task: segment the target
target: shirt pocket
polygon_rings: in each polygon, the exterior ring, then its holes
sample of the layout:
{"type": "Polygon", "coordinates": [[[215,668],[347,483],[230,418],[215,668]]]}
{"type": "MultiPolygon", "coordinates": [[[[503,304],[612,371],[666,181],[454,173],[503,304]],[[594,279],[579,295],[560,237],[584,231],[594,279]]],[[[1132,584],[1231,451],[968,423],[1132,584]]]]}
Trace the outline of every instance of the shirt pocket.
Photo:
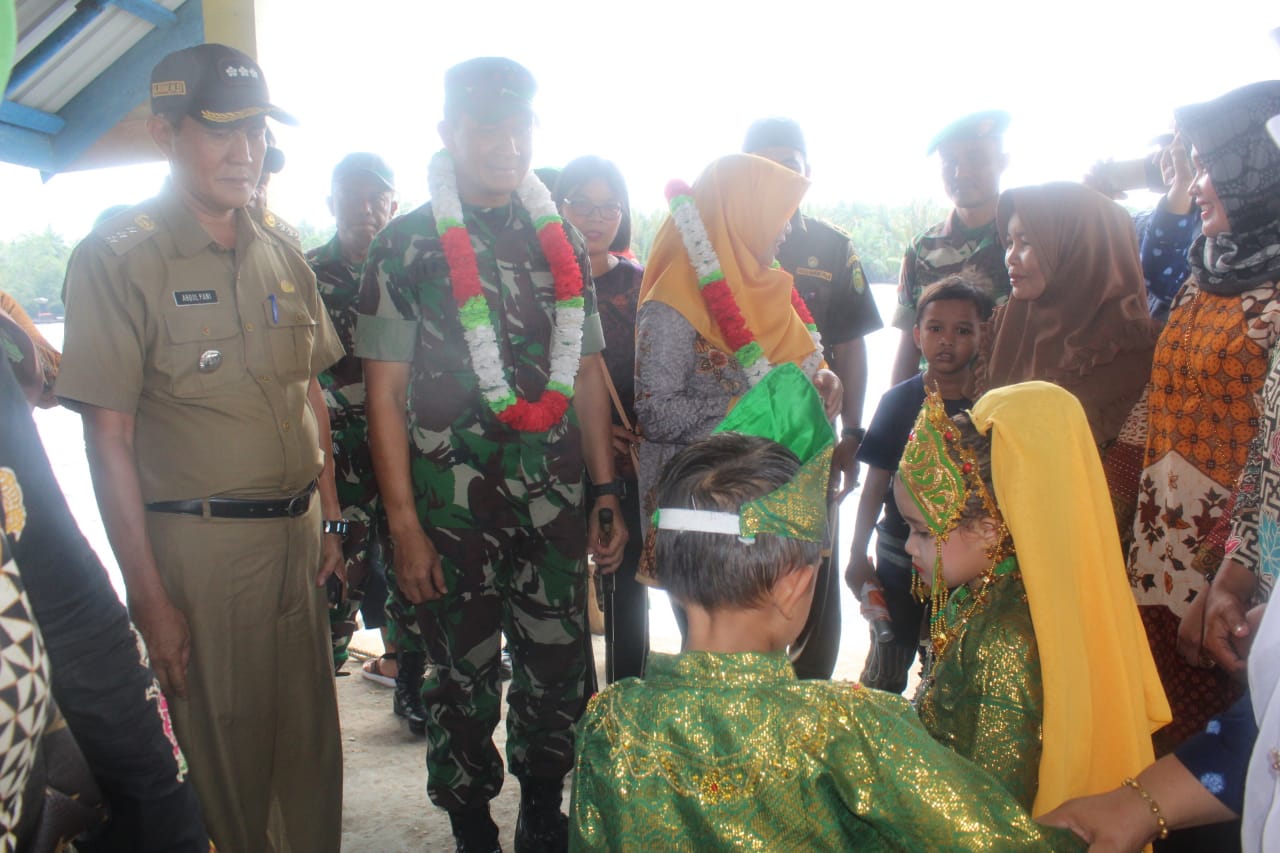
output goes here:
{"type": "Polygon", "coordinates": [[[165,357],[161,362],[169,378],[171,393],[177,397],[190,398],[201,397],[229,385],[242,376],[244,369],[243,340],[236,316],[229,308],[219,305],[208,305],[173,308],[164,313],[164,320],[168,341],[165,357]]]}
{"type": "Polygon", "coordinates": [[[273,295],[263,300],[264,316],[270,353],[277,376],[281,382],[305,381],[311,378],[312,353],[315,342],[317,321],[303,301],[295,295],[273,295]]]}

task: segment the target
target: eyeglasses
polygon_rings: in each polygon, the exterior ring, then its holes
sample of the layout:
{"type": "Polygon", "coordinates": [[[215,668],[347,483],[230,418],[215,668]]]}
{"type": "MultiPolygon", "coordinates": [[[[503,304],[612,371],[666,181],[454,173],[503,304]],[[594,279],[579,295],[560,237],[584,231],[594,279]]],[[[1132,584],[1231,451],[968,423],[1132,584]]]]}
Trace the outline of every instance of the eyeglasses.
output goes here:
{"type": "Polygon", "coordinates": [[[565,199],[564,201],[568,208],[575,216],[585,219],[598,213],[601,219],[607,221],[616,221],[622,216],[622,205],[617,202],[610,202],[605,204],[597,205],[587,200],[581,199],[565,199]]]}

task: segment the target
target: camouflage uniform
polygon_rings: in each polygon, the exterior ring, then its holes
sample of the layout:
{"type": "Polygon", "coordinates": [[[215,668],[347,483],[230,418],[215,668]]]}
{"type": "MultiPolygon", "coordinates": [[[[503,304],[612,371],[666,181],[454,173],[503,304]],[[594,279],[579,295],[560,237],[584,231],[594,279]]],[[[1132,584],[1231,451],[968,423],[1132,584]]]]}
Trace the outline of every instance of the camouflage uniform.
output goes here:
{"type": "MultiPolygon", "coordinates": [[[[428,792],[433,802],[451,812],[484,804],[500,791],[503,765],[490,737],[500,718],[499,635],[507,634],[514,670],[509,696],[507,756],[513,773],[520,778],[562,779],[573,766],[573,726],[585,706],[586,664],[586,524],[582,508],[584,467],[577,421],[572,408],[564,421],[545,434],[518,432],[500,423],[483,402],[467,350],[430,204],[394,220],[375,239],[365,266],[356,349],[360,357],[411,363],[408,415],[412,481],[418,515],[441,559],[448,594],[418,607],[418,617],[439,684],[428,710],[428,792]]],[[[536,398],[546,386],[554,297],[553,279],[526,211],[514,206],[484,210],[466,207],[466,220],[490,305],[500,350],[518,395],[536,398]]],[[[569,228],[585,281],[584,355],[604,348],[586,256],[579,236],[569,228]]]]}
{"type": "Polygon", "coordinates": [[[952,211],[948,218],[914,238],[903,259],[898,290],[898,304],[893,321],[894,327],[910,332],[916,320],[916,306],[923,289],[948,275],[965,270],[974,270],[990,282],[989,292],[998,306],[1008,300],[1010,289],[1008,272],[1004,262],[1004,250],[999,240],[995,219],[990,224],[967,230],[952,211]]]}
{"type": "MultiPolygon", "coordinates": [[[[336,669],[347,661],[347,650],[370,577],[372,560],[389,553],[385,516],[380,507],[368,441],[363,372],[360,360],[353,355],[360,268],[346,260],[337,237],[306,254],[306,258],[316,275],[318,291],[347,355],[319,377],[330,417],[336,484],[343,517],[351,524],[343,546],[347,577],[347,600],[329,611],[336,669]]],[[[388,641],[411,650],[421,650],[422,644],[412,606],[396,588],[388,560],[388,641]]]]}

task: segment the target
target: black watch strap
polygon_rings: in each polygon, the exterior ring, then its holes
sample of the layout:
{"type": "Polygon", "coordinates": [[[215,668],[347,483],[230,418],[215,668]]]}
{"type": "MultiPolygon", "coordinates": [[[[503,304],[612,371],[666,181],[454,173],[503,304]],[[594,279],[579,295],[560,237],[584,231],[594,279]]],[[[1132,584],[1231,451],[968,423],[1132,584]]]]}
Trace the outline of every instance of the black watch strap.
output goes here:
{"type": "Polygon", "coordinates": [[[605,495],[610,495],[615,496],[621,501],[625,496],[625,480],[616,477],[613,481],[598,485],[590,482],[587,487],[587,496],[591,501],[605,495]]]}
{"type": "Polygon", "coordinates": [[[842,438],[854,438],[860,443],[865,438],[866,430],[862,427],[846,427],[842,429],[841,434],[842,438]]]}
{"type": "Polygon", "coordinates": [[[340,519],[338,520],[322,520],[322,534],[336,534],[345,538],[348,534],[349,530],[349,522],[345,520],[340,519]]]}

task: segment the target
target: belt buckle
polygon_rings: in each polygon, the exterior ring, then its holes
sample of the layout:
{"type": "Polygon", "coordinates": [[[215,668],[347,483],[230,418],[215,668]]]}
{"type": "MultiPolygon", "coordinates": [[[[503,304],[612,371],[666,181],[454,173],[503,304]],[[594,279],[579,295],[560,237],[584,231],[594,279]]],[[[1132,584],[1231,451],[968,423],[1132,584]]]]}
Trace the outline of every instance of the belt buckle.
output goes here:
{"type": "Polygon", "coordinates": [[[308,490],[291,498],[288,503],[286,512],[289,517],[294,518],[304,515],[309,507],[309,500],[312,492],[308,490]]]}

